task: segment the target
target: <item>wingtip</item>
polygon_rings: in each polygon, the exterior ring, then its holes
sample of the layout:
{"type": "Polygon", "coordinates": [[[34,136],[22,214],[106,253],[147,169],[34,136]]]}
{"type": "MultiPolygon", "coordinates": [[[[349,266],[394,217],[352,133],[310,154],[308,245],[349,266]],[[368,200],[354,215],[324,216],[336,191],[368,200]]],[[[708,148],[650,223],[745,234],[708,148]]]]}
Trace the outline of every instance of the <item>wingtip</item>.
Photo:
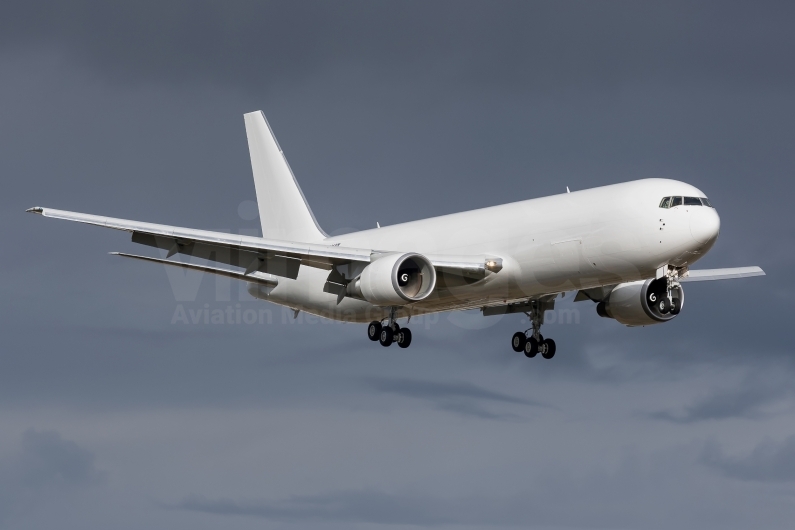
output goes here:
{"type": "Polygon", "coordinates": [[[43,212],[43,208],[41,207],[33,207],[28,209],[25,211],[31,213],[42,214],[43,212]]]}

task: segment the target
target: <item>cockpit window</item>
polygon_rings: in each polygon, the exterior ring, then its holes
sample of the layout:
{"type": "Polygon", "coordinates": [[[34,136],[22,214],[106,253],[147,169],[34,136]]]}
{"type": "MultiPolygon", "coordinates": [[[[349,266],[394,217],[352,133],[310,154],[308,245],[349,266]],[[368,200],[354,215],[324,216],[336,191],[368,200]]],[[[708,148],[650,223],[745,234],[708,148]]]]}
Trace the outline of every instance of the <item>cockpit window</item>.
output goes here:
{"type": "Polygon", "coordinates": [[[684,197],[676,196],[674,197],[666,197],[661,200],[659,207],[662,208],[670,208],[683,205],[688,206],[699,206],[703,205],[709,207],[713,207],[708,199],[704,197],[699,198],[697,197],[684,197]]]}

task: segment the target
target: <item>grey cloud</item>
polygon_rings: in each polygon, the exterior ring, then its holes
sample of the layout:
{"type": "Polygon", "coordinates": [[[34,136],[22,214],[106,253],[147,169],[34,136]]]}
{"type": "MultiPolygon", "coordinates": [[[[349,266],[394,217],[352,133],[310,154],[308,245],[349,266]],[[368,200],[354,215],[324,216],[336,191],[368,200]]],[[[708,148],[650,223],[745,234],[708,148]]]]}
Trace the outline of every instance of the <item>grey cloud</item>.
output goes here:
{"type": "Polygon", "coordinates": [[[6,10],[0,33],[6,47],[47,43],[81,59],[103,75],[134,82],[137,77],[180,83],[190,79],[210,79],[216,82],[264,86],[280,83],[285,76],[296,79],[339,62],[393,76],[400,70],[414,77],[446,77],[474,84],[498,82],[524,89],[613,84],[639,78],[666,83],[683,77],[727,79],[743,71],[749,83],[783,84],[791,87],[795,77],[785,49],[776,45],[788,32],[793,9],[788,3],[749,4],[740,2],[702,3],[612,3],[570,2],[565,10],[549,4],[522,2],[404,2],[390,6],[363,1],[328,2],[138,2],[118,5],[91,0],[68,3],[41,1],[18,3],[6,10]]]}
{"type": "Polygon", "coordinates": [[[703,464],[718,470],[727,476],[741,480],[767,482],[790,482],[795,481],[795,436],[792,436],[779,443],[767,440],[759,444],[749,453],[743,456],[732,456],[726,455],[720,446],[713,442],[706,447],[701,459],[703,464]]]}
{"type": "Polygon", "coordinates": [[[399,524],[429,526],[462,521],[452,515],[448,505],[438,500],[416,495],[392,495],[376,491],[366,491],[345,491],[316,495],[294,496],[284,500],[276,501],[255,500],[251,501],[235,501],[227,499],[208,499],[202,496],[191,496],[173,505],[163,504],[165,508],[176,509],[222,515],[252,516],[281,521],[338,521],[383,524],[399,524]]]}
{"type": "Polygon", "coordinates": [[[488,402],[539,407],[550,407],[546,403],[486,389],[466,381],[454,381],[450,382],[430,381],[407,378],[391,378],[371,377],[364,380],[373,389],[381,393],[387,393],[429,401],[441,409],[466,416],[470,416],[486,419],[516,419],[520,417],[512,413],[498,413],[490,411],[482,407],[479,402],[488,402]]]}
{"type": "Polygon", "coordinates": [[[103,483],[106,477],[105,473],[95,468],[95,454],[72,441],[64,439],[56,430],[39,431],[30,429],[23,433],[18,450],[0,462],[0,519],[11,514],[30,509],[54,495],[103,483]]]}
{"type": "MultiPolygon", "coordinates": [[[[629,448],[620,452],[615,466],[591,466],[586,470],[541,465],[516,470],[527,477],[511,491],[485,491],[472,496],[448,492],[443,494],[427,491],[420,484],[411,492],[386,492],[377,488],[335,491],[309,495],[296,495],[277,500],[260,499],[238,500],[192,495],[178,502],[161,504],[162,508],[231,517],[239,516],[293,523],[305,522],[315,524],[336,522],[426,526],[468,525],[480,528],[502,527],[539,528],[717,528],[779,527],[780,520],[772,513],[781,509],[780,502],[763,496],[759,500],[759,511],[748,512],[746,503],[749,491],[729,484],[697,465],[702,444],[689,444],[642,455],[637,449],[629,448]]],[[[789,516],[794,510],[788,506],[779,513],[789,516]]]]}
{"type": "Polygon", "coordinates": [[[465,381],[443,382],[431,381],[403,378],[371,378],[367,380],[373,388],[381,392],[388,392],[413,397],[428,399],[435,399],[455,397],[462,397],[495,401],[518,404],[539,404],[531,400],[489,390],[465,381]]]}
{"type": "Polygon", "coordinates": [[[489,420],[519,420],[524,419],[522,416],[510,413],[499,413],[493,412],[472,402],[462,401],[440,401],[435,404],[440,410],[444,410],[455,414],[489,420]]]}
{"type": "Polygon", "coordinates": [[[66,485],[76,485],[81,486],[95,483],[102,480],[103,475],[97,471],[94,465],[94,454],[79,446],[73,441],[63,439],[57,431],[39,431],[31,429],[22,434],[21,453],[15,465],[21,485],[36,488],[55,482],[66,485]]]}
{"type": "Polygon", "coordinates": [[[765,407],[793,396],[794,392],[791,384],[774,376],[763,378],[757,376],[739,383],[736,387],[715,392],[698,400],[681,410],[663,410],[652,412],[648,416],[653,419],[664,420],[679,423],[689,423],[710,420],[718,420],[734,418],[759,418],[765,415],[765,407]]]}

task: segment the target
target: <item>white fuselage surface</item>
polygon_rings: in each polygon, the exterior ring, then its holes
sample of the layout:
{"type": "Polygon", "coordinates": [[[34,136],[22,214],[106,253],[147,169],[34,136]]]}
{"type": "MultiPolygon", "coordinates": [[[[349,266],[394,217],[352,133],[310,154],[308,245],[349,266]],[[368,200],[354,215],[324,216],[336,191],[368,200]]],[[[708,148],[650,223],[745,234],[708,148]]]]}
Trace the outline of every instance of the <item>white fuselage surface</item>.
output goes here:
{"type": "MultiPolygon", "coordinates": [[[[700,258],[712,247],[719,233],[720,219],[714,208],[698,205],[660,208],[661,199],[668,196],[706,197],[704,193],[689,184],[668,179],[646,179],[518,202],[330,237],[322,243],[346,247],[384,249],[434,255],[483,255],[502,259],[503,269],[498,273],[467,282],[456,276],[446,283],[444,274],[434,293],[427,299],[400,310],[400,316],[475,307],[496,303],[521,300],[536,296],[652,278],[660,266],[689,266],[700,258]]],[[[336,296],[322,290],[328,273],[303,266],[296,280],[281,280],[271,291],[251,284],[249,290],[253,295],[280,304],[333,319],[364,322],[383,317],[384,309],[354,298],[345,298],[338,305],[336,296]]]]}

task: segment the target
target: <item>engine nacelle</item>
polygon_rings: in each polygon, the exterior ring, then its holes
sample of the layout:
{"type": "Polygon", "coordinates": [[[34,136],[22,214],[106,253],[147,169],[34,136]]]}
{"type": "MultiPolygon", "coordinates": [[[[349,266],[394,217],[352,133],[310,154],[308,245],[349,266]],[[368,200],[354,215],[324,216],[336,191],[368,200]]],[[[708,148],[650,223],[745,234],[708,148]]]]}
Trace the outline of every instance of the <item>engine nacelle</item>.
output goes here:
{"type": "Polygon", "coordinates": [[[431,262],[425,257],[419,254],[413,253],[400,254],[394,253],[380,257],[366,267],[359,276],[348,285],[348,295],[363,299],[377,306],[399,306],[423,300],[429,296],[435,287],[436,283],[436,272],[431,262]]]}
{"type": "Polygon", "coordinates": [[[674,303],[673,310],[665,313],[661,312],[659,303],[661,299],[667,297],[667,282],[666,278],[652,280],[643,280],[619,284],[610,293],[605,300],[597,304],[597,311],[600,316],[614,319],[627,326],[646,326],[666,322],[674,318],[682,308],[684,300],[684,293],[681,286],[673,288],[672,297],[674,303]]]}

